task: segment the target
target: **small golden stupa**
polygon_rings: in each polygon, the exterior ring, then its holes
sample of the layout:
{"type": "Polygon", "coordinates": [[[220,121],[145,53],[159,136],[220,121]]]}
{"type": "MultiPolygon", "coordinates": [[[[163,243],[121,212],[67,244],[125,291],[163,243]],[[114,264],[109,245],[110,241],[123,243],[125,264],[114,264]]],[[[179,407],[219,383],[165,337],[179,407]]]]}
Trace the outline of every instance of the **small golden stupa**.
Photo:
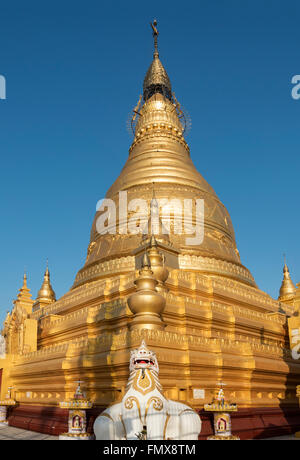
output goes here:
{"type": "Polygon", "coordinates": [[[56,296],[54,291],[51,285],[50,278],[50,274],[47,262],[47,267],[44,276],[43,282],[41,287],[39,291],[38,292],[37,297],[33,305],[33,311],[38,310],[36,309],[42,308],[56,301],[56,296]]]}

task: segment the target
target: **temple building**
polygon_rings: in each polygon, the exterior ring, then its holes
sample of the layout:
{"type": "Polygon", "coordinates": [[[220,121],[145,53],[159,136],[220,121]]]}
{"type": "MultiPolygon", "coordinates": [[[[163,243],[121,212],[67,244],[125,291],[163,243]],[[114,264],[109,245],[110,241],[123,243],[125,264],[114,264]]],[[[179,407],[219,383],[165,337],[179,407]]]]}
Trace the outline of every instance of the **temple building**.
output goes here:
{"type": "MultiPolygon", "coordinates": [[[[152,25],[154,41],[153,59],[144,79],[143,92],[132,114],[131,124],[134,135],[127,160],[119,176],[107,192],[106,199],[116,207],[108,216],[105,209],[99,208],[94,218],[85,264],[79,271],[70,290],[57,300],[51,284],[49,270],[47,266],[42,286],[35,300],[31,297],[26,275],[16,301],[5,319],[2,332],[5,353],[0,354],[1,399],[5,397],[8,387],[13,387],[12,394],[18,405],[10,410],[8,420],[11,425],[52,434],[67,432],[68,413],[59,407],[59,403],[72,398],[78,381],[83,381],[83,388],[93,407],[89,413],[90,423],[105,407],[122,400],[128,379],[128,363],[131,350],[140,346],[142,340],[156,353],[160,368],[160,380],[167,398],[186,403],[198,411],[202,420],[201,440],[213,434],[210,414],[203,410],[205,404],[210,403],[218,381],[224,382],[225,396],[238,405],[238,411],[232,415],[232,431],[242,439],[264,437],[297,431],[300,427],[300,420],[296,387],[300,382],[300,363],[292,356],[289,320],[296,321],[300,305],[300,285],[294,286],[286,263],[284,267],[284,277],[278,301],[259,289],[251,273],[242,263],[236,243],[234,231],[229,213],[212,188],[195,168],[185,136],[186,118],[172,88],[170,79],[160,59],[158,48],[158,31],[156,21],[152,25]],[[160,214],[159,203],[173,199],[190,204],[194,212],[197,202],[204,203],[203,238],[199,244],[189,244],[187,235],[177,229],[176,206],[169,210],[171,216],[169,232],[165,231],[166,215],[160,214]],[[157,226],[153,225],[153,214],[141,217],[136,227],[139,231],[130,231],[133,208],[124,213],[124,199],[128,204],[138,199],[147,204],[147,209],[158,211],[157,226]],[[108,222],[107,232],[99,232],[99,223],[108,222]]],[[[196,224],[194,214],[189,223],[190,231],[196,224]]]]}

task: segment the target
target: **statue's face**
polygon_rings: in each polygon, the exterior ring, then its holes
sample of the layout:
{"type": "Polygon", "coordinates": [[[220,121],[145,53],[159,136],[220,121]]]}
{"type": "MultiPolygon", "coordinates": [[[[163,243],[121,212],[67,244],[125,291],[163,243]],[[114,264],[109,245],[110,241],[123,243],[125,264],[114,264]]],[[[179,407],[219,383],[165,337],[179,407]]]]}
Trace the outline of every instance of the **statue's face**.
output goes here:
{"type": "Polygon", "coordinates": [[[158,365],[155,353],[147,348],[146,344],[143,341],[139,349],[134,350],[131,352],[130,367],[130,371],[134,370],[143,369],[152,369],[156,371],[157,373],[159,370],[158,365]]]}

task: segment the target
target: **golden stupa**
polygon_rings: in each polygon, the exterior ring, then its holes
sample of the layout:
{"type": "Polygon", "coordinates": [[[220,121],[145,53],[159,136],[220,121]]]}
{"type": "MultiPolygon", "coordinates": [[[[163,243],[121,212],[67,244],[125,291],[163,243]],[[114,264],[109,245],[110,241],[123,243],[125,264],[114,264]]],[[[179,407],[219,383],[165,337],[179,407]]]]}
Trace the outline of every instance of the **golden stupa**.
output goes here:
{"type": "MultiPolygon", "coordinates": [[[[48,266],[36,301],[32,300],[25,281],[11,312],[7,315],[2,332],[6,346],[6,354],[0,361],[2,372],[1,400],[9,387],[13,385],[18,406],[12,409],[9,418],[10,424],[53,433],[60,433],[66,430],[67,415],[58,408],[60,402],[72,397],[77,380],[85,380],[87,397],[94,403],[94,415],[123,396],[128,378],[129,351],[139,346],[143,338],[156,353],[160,367],[160,378],[167,398],[183,401],[200,410],[203,421],[201,437],[206,438],[210,431],[207,414],[202,413],[204,405],[210,402],[217,380],[226,382],[226,395],[240,407],[231,422],[241,438],[261,436],[293,428],[298,405],[295,386],[300,383],[300,364],[291,357],[287,318],[296,316],[300,305],[300,289],[295,289],[286,266],[279,300],[275,300],[258,288],[250,272],[241,262],[229,213],[212,188],[195,168],[184,136],[183,113],[172,89],[169,77],[159,57],[157,42],[158,33],[155,21],[152,25],[155,46],[153,59],[144,81],[143,94],[133,113],[134,136],[127,161],[120,175],[108,191],[106,197],[115,203],[117,233],[98,234],[97,223],[102,211],[97,212],[92,227],[85,265],[79,271],[71,289],[57,301],[51,285],[48,266]],[[132,233],[126,231],[126,217],[120,207],[120,192],[126,192],[127,203],[137,198],[145,201],[149,207],[163,199],[204,200],[204,238],[201,245],[186,244],[186,236],[175,231],[175,217],[171,222],[169,235],[161,231],[132,233]]],[[[140,230],[144,229],[149,220],[140,218],[140,230]]]]}

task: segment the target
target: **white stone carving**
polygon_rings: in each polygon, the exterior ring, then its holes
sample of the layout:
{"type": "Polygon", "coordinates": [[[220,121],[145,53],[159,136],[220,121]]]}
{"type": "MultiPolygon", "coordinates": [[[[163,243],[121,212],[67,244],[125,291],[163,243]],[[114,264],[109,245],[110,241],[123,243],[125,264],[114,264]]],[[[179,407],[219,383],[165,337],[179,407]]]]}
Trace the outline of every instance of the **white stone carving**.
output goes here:
{"type": "Polygon", "coordinates": [[[94,432],[97,440],[135,440],[139,439],[156,440],[197,440],[201,429],[201,421],[199,415],[190,407],[182,403],[166,399],[163,394],[161,385],[158,378],[159,370],[156,354],[148,349],[143,340],[140,348],[132,351],[130,359],[130,374],[126,392],[121,402],[111,406],[99,415],[94,423],[94,432]]]}

